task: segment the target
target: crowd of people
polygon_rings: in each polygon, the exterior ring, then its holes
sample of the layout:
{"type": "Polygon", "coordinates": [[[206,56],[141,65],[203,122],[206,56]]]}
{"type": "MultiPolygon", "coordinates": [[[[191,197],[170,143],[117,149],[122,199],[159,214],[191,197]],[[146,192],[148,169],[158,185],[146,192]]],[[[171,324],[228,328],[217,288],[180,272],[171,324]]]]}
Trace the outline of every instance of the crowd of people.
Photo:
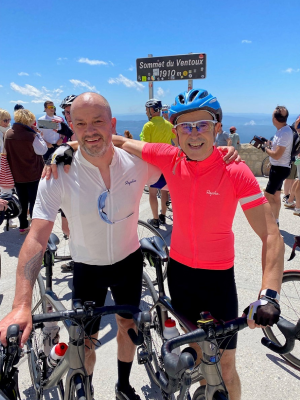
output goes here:
{"type": "MultiPolygon", "coordinates": [[[[240,140],[235,127],[230,127],[230,136],[222,129],[222,109],[216,97],[201,88],[178,94],[173,105],[164,107],[159,100],[151,99],[144,106],[149,121],[143,127],[140,141],[134,140],[128,131],[124,136],[116,135],[116,122],[108,102],[103,96],[95,93],[84,93],[78,96],[68,96],[61,104],[66,122],[55,116],[55,105],[50,100],[44,103],[45,116],[36,123],[34,114],[21,108],[14,113],[14,125],[5,132],[2,154],[6,156],[23,210],[20,216],[20,233],[29,232],[20,252],[16,276],[16,290],[12,311],[0,323],[0,340],[5,344],[6,328],[13,323],[19,323],[22,331],[22,344],[26,342],[32,326],[31,313],[32,288],[40,268],[46,245],[59,209],[66,219],[64,229],[70,237],[70,249],[73,260],[73,285],[72,298],[79,298],[84,302],[92,299],[102,307],[109,287],[116,303],[138,306],[141,298],[143,261],[137,233],[140,200],[146,183],[150,188],[149,199],[153,217],[149,222],[157,228],[165,222],[167,195],[171,194],[174,219],[170,250],[170,261],[167,269],[169,290],[173,307],[195,324],[202,310],[209,310],[216,319],[225,321],[238,317],[238,305],[234,271],[234,252],[233,219],[239,202],[253,230],[261,240],[262,282],[246,314],[250,328],[272,325],[277,322],[280,314],[280,292],[283,269],[284,242],[276,223],[278,216],[278,199],[283,179],[288,177],[287,154],[290,149],[290,128],[286,128],[287,110],[278,106],[273,113],[273,122],[277,129],[272,144],[267,142],[265,149],[272,162],[270,180],[264,195],[248,166],[239,160],[235,149],[240,140]],[[43,164],[43,155],[53,167],[53,175],[40,180],[43,164]],[[157,189],[162,189],[162,211],[158,214],[157,189]],[[39,128],[39,121],[55,123],[52,128],[39,128]],[[30,229],[27,216],[28,205],[32,221],[30,229]],[[68,169],[58,164],[59,160],[69,164],[68,169]],[[283,157],[284,165],[276,164],[283,157]]],[[[139,400],[139,396],[129,382],[135,347],[126,333],[135,325],[127,314],[116,315],[118,330],[118,379],[115,389],[116,399],[139,400]]],[[[241,400],[241,386],[235,363],[237,340],[237,336],[219,343],[224,352],[221,361],[223,378],[232,400],[241,400]]],[[[95,342],[86,338],[86,369],[91,382],[96,359],[95,342]]],[[[99,325],[94,324],[87,334],[95,340],[98,336],[99,325]]],[[[10,117],[3,113],[8,129],[10,117]]]]}

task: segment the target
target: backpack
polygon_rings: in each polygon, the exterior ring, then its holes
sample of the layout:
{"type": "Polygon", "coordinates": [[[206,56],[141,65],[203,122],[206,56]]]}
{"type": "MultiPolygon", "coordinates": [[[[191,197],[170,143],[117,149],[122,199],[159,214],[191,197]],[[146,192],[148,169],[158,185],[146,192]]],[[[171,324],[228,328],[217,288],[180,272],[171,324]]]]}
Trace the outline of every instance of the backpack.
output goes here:
{"type": "Polygon", "coordinates": [[[295,128],[294,125],[294,124],[289,127],[292,129],[293,135],[293,144],[291,152],[291,156],[292,160],[290,161],[294,161],[295,157],[299,154],[300,154],[300,137],[295,128]]]}

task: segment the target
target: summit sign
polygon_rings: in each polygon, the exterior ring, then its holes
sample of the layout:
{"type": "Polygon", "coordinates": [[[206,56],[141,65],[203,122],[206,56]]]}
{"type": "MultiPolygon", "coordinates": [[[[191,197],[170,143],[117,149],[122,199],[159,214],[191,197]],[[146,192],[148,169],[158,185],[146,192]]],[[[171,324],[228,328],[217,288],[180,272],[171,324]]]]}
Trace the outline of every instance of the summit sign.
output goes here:
{"type": "Polygon", "coordinates": [[[155,57],[140,58],[136,60],[137,76],[137,82],[158,81],[171,80],[194,79],[202,79],[206,78],[206,54],[202,53],[200,54],[190,54],[173,56],[155,57]]]}

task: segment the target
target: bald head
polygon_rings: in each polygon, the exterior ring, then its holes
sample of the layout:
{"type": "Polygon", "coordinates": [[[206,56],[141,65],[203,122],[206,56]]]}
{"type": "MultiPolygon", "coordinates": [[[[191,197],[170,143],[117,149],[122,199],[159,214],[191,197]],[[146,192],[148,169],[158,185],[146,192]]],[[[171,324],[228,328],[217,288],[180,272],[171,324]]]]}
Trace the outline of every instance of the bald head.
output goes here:
{"type": "Polygon", "coordinates": [[[97,107],[104,109],[106,113],[108,118],[111,119],[112,117],[111,109],[109,104],[107,100],[101,95],[93,92],[85,92],[76,97],[71,106],[71,118],[72,120],[72,115],[77,109],[88,106],[97,107]]]}

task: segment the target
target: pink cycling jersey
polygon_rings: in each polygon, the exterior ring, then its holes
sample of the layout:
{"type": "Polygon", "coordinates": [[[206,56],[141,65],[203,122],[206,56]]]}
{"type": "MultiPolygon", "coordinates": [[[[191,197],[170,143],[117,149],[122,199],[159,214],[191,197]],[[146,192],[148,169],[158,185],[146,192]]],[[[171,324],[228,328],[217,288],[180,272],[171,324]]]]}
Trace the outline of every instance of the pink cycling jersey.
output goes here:
{"type": "Polygon", "coordinates": [[[245,163],[232,163],[228,165],[224,163],[222,153],[215,148],[211,156],[200,162],[188,160],[183,152],[174,147],[167,144],[155,143],[148,143],[143,147],[142,158],[146,161],[159,167],[164,175],[171,195],[173,212],[173,229],[171,241],[170,257],[187,266],[194,268],[218,270],[223,270],[232,267],[234,263],[234,236],[232,226],[238,200],[244,211],[263,204],[267,201],[260,189],[257,181],[251,171],[245,163]]]}

